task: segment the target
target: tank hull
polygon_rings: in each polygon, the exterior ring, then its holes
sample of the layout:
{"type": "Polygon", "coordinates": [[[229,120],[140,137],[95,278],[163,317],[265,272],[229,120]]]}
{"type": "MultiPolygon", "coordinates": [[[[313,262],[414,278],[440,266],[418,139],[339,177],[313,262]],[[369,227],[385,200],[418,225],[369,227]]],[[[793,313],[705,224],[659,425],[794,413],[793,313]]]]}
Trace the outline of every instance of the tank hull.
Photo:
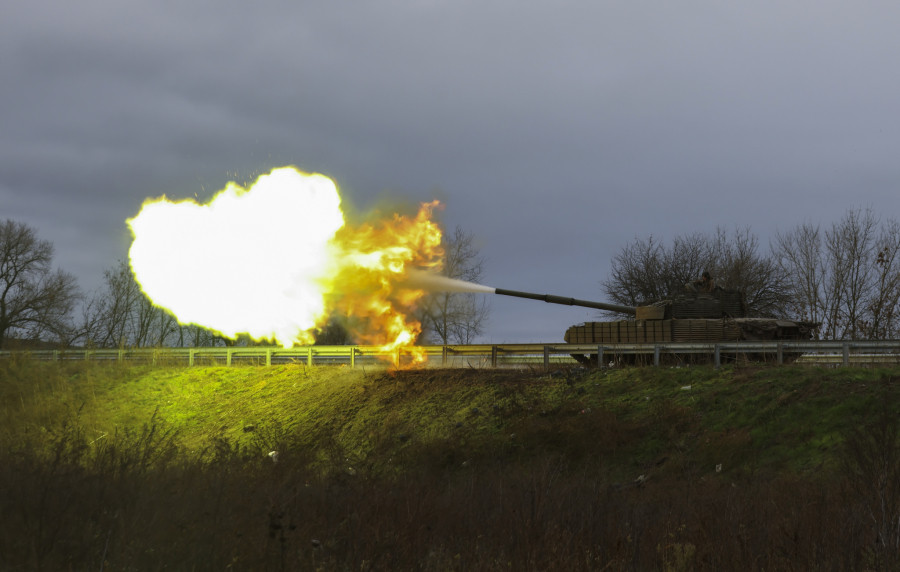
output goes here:
{"type": "MultiPolygon", "coordinates": [[[[711,319],[626,320],[610,322],[589,322],[569,327],[564,338],[567,343],[607,345],[613,353],[616,344],[635,343],[692,342],[701,343],[710,343],[749,340],[809,340],[818,323],[755,318],[711,319]]],[[[597,354],[588,355],[572,353],[572,357],[582,364],[589,366],[597,366],[597,354]]],[[[620,356],[623,364],[635,363],[635,356],[620,356]]]]}
{"type": "Polygon", "coordinates": [[[599,344],[682,342],[710,342],[748,340],[809,340],[817,324],[795,321],[758,318],[710,319],[628,320],[608,322],[588,322],[570,327],[565,333],[564,340],[568,343],[594,343],[599,344]]]}

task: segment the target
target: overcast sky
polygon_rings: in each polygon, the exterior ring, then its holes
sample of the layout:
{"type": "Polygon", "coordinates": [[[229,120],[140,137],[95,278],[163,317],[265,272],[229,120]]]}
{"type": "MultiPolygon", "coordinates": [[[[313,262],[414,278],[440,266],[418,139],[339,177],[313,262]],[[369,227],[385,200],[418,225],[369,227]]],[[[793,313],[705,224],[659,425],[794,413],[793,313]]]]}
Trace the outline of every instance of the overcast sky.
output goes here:
{"type": "MultiPolygon", "coordinates": [[[[386,195],[417,202],[437,197],[446,203],[444,222],[475,234],[488,261],[485,284],[597,300],[612,257],[627,241],[749,225],[766,245],[771,235],[805,220],[829,225],[852,206],[871,206],[884,217],[900,217],[900,5],[895,1],[555,1],[294,2],[39,0],[4,3],[0,10],[0,216],[28,223],[56,245],[58,266],[76,274],[85,290],[100,286],[103,270],[126,256],[130,238],[125,223],[147,197],[208,198],[229,180],[245,181],[274,167],[289,164],[334,177],[349,201],[364,210],[386,195]]],[[[593,311],[497,297],[485,342],[559,342],[568,325],[593,317],[593,311]]],[[[227,248],[228,244],[204,244],[194,248],[227,248]]],[[[261,240],[235,233],[234,240],[261,240]]]]}

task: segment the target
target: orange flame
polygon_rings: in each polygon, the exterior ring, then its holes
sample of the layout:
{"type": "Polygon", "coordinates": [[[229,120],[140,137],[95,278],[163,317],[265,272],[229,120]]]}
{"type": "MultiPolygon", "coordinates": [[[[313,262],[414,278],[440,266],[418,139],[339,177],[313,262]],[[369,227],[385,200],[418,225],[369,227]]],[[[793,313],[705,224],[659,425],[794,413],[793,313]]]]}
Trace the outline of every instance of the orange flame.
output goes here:
{"type": "MultiPolygon", "coordinates": [[[[169,310],[182,324],[193,323],[232,338],[244,333],[256,340],[275,339],[284,346],[312,343],[312,332],[336,314],[345,316],[357,343],[377,345],[386,351],[414,345],[421,332],[421,324],[410,315],[425,292],[402,286],[412,269],[438,269],[442,255],[440,227],[431,219],[439,202],[424,203],[414,218],[400,215],[354,227],[347,226],[340,205],[340,197],[334,182],[322,175],[302,173],[290,166],[261,176],[246,189],[231,182],[208,203],[201,205],[192,200],[176,202],[163,198],[147,201],[137,216],[127,221],[135,238],[129,253],[132,268],[141,287],[154,303],[169,310]]],[[[420,361],[423,353],[410,351],[420,361]]]]}
{"type": "MultiPolygon", "coordinates": [[[[407,281],[410,268],[439,268],[442,253],[440,227],[431,219],[434,209],[440,206],[438,201],[422,204],[417,216],[411,218],[395,214],[391,220],[365,225],[358,228],[344,227],[337,232],[332,242],[338,252],[334,260],[339,261],[340,269],[333,274],[335,286],[326,298],[329,306],[343,312],[356,322],[355,334],[362,343],[379,346],[385,351],[413,345],[421,332],[421,324],[409,315],[425,292],[397,286],[407,281]]],[[[422,360],[422,354],[412,351],[416,361],[422,360]]]]}

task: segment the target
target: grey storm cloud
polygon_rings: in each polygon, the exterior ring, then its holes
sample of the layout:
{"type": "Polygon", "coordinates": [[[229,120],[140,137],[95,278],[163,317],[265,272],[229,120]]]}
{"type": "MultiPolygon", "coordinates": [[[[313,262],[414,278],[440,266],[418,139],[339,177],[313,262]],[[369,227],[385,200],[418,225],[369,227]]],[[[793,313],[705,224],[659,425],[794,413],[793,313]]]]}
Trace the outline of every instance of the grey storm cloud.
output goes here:
{"type": "MultiPolygon", "coordinates": [[[[145,197],[208,197],[230,179],[243,181],[284,163],[333,176],[353,203],[362,209],[387,192],[419,202],[437,195],[447,203],[444,220],[476,234],[488,259],[487,280],[490,285],[596,299],[612,255],[629,239],[749,225],[765,240],[776,230],[807,220],[829,223],[853,205],[870,205],[885,216],[897,216],[900,175],[900,75],[895,70],[900,52],[900,7],[890,2],[756,2],[752,3],[631,1],[515,2],[188,2],[22,2],[0,7],[0,215],[29,223],[56,244],[58,265],[77,274],[86,289],[98,286],[104,270],[126,254],[129,238],[124,221],[136,213],[145,197]]],[[[498,299],[488,337],[496,341],[553,341],[573,322],[591,317],[583,311],[498,299]]]]}

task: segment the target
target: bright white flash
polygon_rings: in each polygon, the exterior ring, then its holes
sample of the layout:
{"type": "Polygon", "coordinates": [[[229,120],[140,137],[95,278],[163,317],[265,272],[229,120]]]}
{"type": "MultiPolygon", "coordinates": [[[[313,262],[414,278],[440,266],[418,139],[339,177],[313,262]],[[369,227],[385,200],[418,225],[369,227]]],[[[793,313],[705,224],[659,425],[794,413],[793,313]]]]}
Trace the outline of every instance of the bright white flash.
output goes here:
{"type": "Polygon", "coordinates": [[[332,287],[325,274],[329,269],[329,241],[344,224],[339,195],[333,182],[325,176],[304,174],[292,168],[281,168],[261,177],[247,190],[232,182],[208,204],[200,205],[193,201],[172,202],[164,198],[146,203],[139,214],[128,222],[135,239],[129,253],[132,268],[145,293],[158,305],[169,309],[182,324],[200,324],[232,338],[243,332],[256,339],[276,338],[283,346],[310,341],[309,332],[326,311],[323,297],[332,287]]]}

